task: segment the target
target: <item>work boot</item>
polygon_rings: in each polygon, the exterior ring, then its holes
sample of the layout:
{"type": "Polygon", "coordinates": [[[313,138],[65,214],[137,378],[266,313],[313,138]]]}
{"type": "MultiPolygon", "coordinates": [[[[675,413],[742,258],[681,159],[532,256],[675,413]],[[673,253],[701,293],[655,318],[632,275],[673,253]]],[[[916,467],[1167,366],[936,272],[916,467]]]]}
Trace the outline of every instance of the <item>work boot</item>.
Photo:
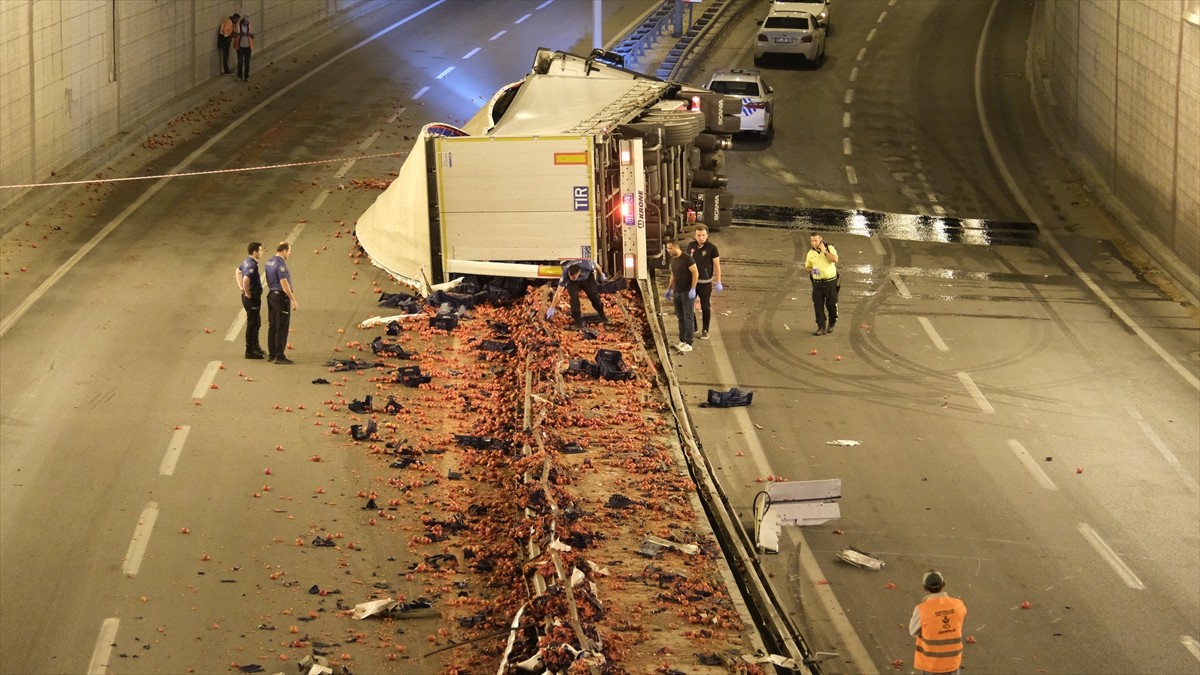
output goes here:
{"type": "Polygon", "coordinates": [[[264,354],[260,352],[250,351],[245,352],[245,359],[264,359],[264,354]]]}
{"type": "Polygon", "coordinates": [[[295,362],[289,358],[285,356],[276,356],[272,363],[279,364],[294,364],[295,362]]]}

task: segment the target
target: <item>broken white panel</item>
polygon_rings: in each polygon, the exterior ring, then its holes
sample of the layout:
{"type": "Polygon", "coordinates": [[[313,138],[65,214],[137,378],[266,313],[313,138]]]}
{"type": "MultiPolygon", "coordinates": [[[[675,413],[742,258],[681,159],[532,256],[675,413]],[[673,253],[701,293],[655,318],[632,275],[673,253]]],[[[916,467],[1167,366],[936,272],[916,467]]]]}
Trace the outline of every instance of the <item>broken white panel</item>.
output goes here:
{"type": "Polygon", "coordinates": [[[863,569],[881,570],[885,565],[884,561],[873,554],[859,550],[853,547],[849,547],[838,553],[838,558],[844,562],[863,569]]]}
{"type": "Polygon", "coordinates": [[[839,440],[827,441],[825,445],[833,445],[838,446],[851,447],[861,445],[861,441],[854,440],[838,439],[839,440]]]}
{"type": "Polygon", "coordinates": [[[689,555],[694,555],[700,551],[699,547],[694,544],[688,544],[676,542],[651,535],[647,535],[644,540],[653,544],[667,548],[671,548],[689,555]]]}
{"type": "Polygon", "coordinates": [[[425,318],[429,315],[422,313],[417,313],[413,314],[400,314],[388,316],[377,316],[366,319],[359,323],[358,326],[361,329],[365,329],[388,324],[392,321],[398,321],[415,318],[425,318]]]}
{"type": "Polygon", "coordinates": [[[398,601],[388,598],[360,603],[355,606],[352,617],[354,619],[363,619],[376,614],[384,613],[389,611],[398,605],[398,601]]]}
{"type": "Polygon", "coordinates": [[[774,482],[769,484],[764,493],[760,493],[761,498],[756,497],[754,506],[755,516],[755,534],[758,547],[769,552],[778,552],[781,529],[783,525],[800,526],[821,524],[840,516],[840,505],[835,501],[841,498],[841,479],[825,479],[823,480],[774,482]]]}

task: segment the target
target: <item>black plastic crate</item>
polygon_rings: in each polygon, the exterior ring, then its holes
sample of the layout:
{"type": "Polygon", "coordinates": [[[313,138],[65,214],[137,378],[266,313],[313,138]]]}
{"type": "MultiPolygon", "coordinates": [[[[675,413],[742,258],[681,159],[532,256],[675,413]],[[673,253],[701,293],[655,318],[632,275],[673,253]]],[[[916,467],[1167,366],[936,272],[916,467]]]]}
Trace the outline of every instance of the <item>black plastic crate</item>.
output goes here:
{"type": "Polygon", "coordinates": [[[429,325],[434,328],[447,331],[451,331],[457,327],[459,318],[456,314],[438,314],[430,318],[429,325]]]}
{"type": "Polygon", "coordinates": [[[708,390],[707,402],[710,407],[730,407],[747,406],[751,404],[753,396],[753,392],[745,392],[735,387],[726,392],[714,390],[708,390]]]}

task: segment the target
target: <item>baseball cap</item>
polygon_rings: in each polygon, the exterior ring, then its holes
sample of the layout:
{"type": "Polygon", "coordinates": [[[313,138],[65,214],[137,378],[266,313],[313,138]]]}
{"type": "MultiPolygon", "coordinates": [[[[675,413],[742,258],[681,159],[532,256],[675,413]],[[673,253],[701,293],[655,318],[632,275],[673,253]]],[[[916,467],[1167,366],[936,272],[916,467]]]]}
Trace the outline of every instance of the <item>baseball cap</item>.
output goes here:
{"type": "Polygon", "coordinates": [[[945,583],[944,578],[939,571],[931,569],[924,574],[922,581],[924,588],[933,592],[939,592],[944,587],[945,583]]]}

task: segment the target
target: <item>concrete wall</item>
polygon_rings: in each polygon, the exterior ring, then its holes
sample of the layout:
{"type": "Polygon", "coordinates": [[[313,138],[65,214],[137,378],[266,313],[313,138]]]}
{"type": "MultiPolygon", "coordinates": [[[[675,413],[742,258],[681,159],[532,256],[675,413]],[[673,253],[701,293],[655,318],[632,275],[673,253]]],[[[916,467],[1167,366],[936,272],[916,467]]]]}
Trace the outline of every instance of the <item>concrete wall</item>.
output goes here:
{"type": "Polygon", "coordinates": [[[1042,24],[1034,31],[1047,87],[1036,90],[1050,95],[1045,107],[1055,115],[1074,151],[1068,154],[1092,180],[1101,182],[1140,234],[1150,234],[1179,259],[1175,277],[1200,295],[1194,281],[1184,278],[1200,271],[1200,0],[1043,0],[1038,15],[1042,24]]]}
{"type": "MultiPolygon", "coordinates": [[[[171,101],[185,102],[198,86],[221,75],[215,35],[221,18],[237,12],[250,17],[255,34],[255,62],[261,69],[272,47],[363,0],[0,0],[0,184],[11,185],[44,181],[92,151],[130,131],[160,122],[171,101]]],[[[0,190],[0,207],[8,205],[25,193],[18,190],[0,190]]]]}

